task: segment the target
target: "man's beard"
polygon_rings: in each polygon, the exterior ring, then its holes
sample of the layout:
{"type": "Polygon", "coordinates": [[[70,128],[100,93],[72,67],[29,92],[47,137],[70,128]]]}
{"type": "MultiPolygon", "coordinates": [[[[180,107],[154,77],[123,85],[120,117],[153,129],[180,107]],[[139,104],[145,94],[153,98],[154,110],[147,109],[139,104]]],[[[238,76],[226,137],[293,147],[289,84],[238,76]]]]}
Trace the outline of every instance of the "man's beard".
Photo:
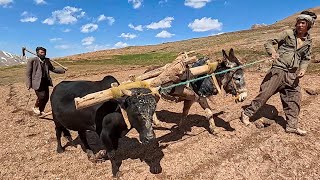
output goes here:
{"type": "Polygon", "coordinates": [[[42,60],[46,59],[45,58],[45,55],[38,55],[38,57],[42,60]]]}

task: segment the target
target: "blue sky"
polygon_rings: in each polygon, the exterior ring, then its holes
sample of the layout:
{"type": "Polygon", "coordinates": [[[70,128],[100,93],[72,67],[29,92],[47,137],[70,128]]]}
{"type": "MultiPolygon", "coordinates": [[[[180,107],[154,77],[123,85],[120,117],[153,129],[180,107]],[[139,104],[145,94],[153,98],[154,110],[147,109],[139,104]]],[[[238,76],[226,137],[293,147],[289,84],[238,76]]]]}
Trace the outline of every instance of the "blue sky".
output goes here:
{"type": "Polygon", "coordinates": [[[297,12],[320,5],[320,0],[215,0],[0,0],[0,49],[15,54],[21,54],[21,47],[25,46],[33,51],[37,46],[47,47],[47,57],[58,57],[104,49],[119,48],[128,46],[158,44],[162,43],[188,39],[248,29],[254,24],[272,24],[297,12]]]}

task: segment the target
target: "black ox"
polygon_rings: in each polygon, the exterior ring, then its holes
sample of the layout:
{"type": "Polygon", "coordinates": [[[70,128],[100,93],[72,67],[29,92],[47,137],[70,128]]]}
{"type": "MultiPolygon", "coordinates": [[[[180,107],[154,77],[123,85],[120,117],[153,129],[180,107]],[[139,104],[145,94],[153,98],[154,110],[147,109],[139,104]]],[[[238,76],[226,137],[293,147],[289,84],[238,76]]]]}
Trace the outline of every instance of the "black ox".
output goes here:
{"type": "Polygon", "coordinates": [[[156,108],[156,99],[150,94],[151,90],[141,88],[131,89],[131,96],[127,96],[114,100],[108,101],[102,104],[79,110],[76,110],[74,100],[75,97],[82,97],[88,94],[103,90],[110,88],[112,83],[119,83],[113,76],[106,76],[102,81],[64,81],[58,84],[53,90],[51,97],[51,104],[56,133],[57,143],[57,152],[60,153],[64,151],[61,142],[62,133],[71,143],[72,139],[69,130],[78,131],[79,136],[86,150],[89,159],[93,161],[105,155],[105,151],[110,160],[115,157],[115,151],[118,147],[118,142],[119,138],[125,135],[129,131],[122,115],[121,108],[127,112],[128,118],[132,128],[134,128],[138,131],[141,143],[147,143],[156,138],[152,126],[152,117],[156,108]],[[97,133],[100,137],[100,139],[105,148],[105,150],[99,152],[96,157],[87,142],[86,131],[92,131],[97,133]]]}

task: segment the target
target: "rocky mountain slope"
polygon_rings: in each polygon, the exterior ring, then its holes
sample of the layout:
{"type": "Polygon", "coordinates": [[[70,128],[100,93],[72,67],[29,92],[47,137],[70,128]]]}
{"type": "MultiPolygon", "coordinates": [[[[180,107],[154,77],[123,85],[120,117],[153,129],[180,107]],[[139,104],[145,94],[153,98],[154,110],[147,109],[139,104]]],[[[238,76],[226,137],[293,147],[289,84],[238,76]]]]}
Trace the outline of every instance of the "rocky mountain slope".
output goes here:
{"type": "Polygon", "coordinates": [[[3,51],[0,50],[0,66],[10,66],[15,65],[24,64],[26,63],[28,58],[26,57],[20,56],[3,51]]]}

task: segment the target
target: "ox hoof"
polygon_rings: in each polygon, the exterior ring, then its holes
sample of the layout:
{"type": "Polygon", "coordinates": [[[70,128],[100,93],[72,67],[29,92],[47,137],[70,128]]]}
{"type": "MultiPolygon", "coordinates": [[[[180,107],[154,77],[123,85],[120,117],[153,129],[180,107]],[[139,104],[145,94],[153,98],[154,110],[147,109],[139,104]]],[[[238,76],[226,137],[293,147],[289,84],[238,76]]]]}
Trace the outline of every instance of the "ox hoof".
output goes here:
{"type": "Polygon", "coordinates": [[[96,159],[101,159],[105,158],[107,154],[106,151],[107,150],[101,150],[95,155],[96,157],[96,159]]]}
{"type": "Polygon", "coordinates": [[[264,123],[261,121],[257,121],[253,124],[257,127],[255,128],[261,129],[265,127],[264,123]]]}
{"type": "Polygon", "coordinates": [[[119,171],[115,174],[113,174],[113,178],[116,179],[118,179],[124,174],[120,171],[119,171]]]}
{"type": "Polygon", "coordinates": [[[90,161],[95,163],[96,161],[95,155],[94,154],[92,150],[86,150],[87,156],[89,161],[90,161]]]}
{"type": "Polygon", "coordinates": [[[245,126],[249,126],[251,124],[249,116],[247,116],[244,112],[243,110],[241,113],[241,115],[240,119],[245,126]]]}
{"type": "Polygon", "coordinates": [[[59,154],[64,152],[65,151],[63,147],[58,147],[57,149],[57,153],[59,153],[59,154]]]}
{"type": "Polygon", "coordinates": [[[210,134],[215,135],[219,134],[218,133],[217,129],[214,127],[209,127],[209,130],[210,134]]]}
{"type": "Polygon", "coordinates": [[[158,165],[157,165],[153,167],[150,167],[150,172],[153,174],[158,174],[162,172],[162,167],[158,165]]]}

